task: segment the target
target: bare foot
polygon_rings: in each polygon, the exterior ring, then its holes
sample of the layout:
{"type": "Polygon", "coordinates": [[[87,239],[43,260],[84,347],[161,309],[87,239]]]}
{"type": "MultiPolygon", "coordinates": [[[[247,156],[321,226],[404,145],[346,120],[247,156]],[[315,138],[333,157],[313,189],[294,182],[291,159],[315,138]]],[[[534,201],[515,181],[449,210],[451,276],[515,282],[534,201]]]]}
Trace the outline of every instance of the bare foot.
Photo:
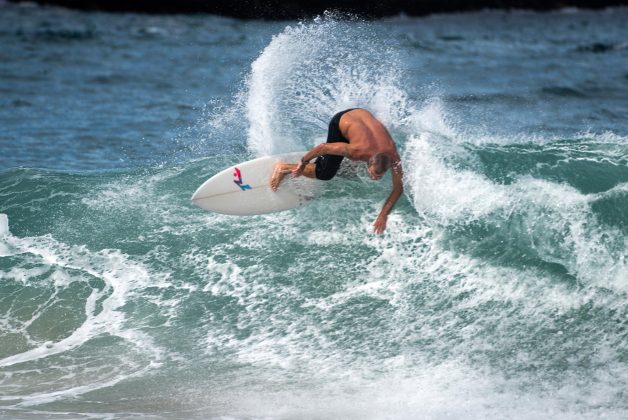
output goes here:
{"type": "Polygon", "coordinates": [[[290,169],[286,168],[286,165],[280,162],[275,165],[273,173],[271,178],[270,185],[272,190],[276,192],[281,182],[286,175],[290,173],[290,169]]]}

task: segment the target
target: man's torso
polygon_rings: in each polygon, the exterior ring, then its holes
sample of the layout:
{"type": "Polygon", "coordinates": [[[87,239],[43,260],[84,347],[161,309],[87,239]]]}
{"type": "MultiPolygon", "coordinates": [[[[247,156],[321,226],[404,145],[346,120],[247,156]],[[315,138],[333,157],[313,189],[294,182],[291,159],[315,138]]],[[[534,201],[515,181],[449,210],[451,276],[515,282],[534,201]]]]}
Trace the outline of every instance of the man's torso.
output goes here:
{"type": "Polygon", "coordinates": [[[396,162],[399,158],[395,145],[390,135],[384,125],[375,118],[369,111],[362,109],[356,109],[343,114],[339,123],[340,132],[349,140],[350,149],[348,158],[352,160],[367,161],[376,153],[386,153],[396,162]]]}

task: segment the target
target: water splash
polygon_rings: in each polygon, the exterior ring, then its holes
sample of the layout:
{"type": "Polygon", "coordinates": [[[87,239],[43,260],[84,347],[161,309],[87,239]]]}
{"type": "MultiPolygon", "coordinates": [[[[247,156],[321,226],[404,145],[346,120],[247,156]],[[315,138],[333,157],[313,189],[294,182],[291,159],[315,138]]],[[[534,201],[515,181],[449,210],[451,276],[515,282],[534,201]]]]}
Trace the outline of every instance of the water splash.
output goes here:
{"type": "Polygon", "coordinates": [[[251,66],[251,71],[246,84],[246,110],[249,123],[248,145],[258,156],[306,149],[325,139],[328,120],[338,111],[354,107],[366,107],[386,124],[396,123],[403,117],[406,110],[407,96],[401,85],[403,68],[395,50],[386,44],[372,26],[362,22],[338,20],[336,16],[330,14],[310,22],[304,22],[288,27],[281,33],[276,35],[251,66]]]}

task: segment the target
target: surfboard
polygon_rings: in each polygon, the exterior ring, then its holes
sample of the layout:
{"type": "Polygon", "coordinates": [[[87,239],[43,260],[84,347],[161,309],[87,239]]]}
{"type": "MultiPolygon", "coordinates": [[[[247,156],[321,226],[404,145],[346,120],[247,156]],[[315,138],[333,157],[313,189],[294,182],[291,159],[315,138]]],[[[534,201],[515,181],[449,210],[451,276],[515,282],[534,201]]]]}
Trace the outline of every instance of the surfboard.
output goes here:
{"type": "Polygon", "coordinates": [[[276,192],[270,188],[270,179],[276,163],[280,161],[290,163],[296,163],[306,152],[293,153],[263,157],[237,164],[218,173],[207,180],[196,190],[191,199],[194,204],[206,210],[229,215],[255,215],[282,211],[299,207],[313,199],[317,181],[306,177],[292,178],[290,174],[286,175],[276,192]]]}

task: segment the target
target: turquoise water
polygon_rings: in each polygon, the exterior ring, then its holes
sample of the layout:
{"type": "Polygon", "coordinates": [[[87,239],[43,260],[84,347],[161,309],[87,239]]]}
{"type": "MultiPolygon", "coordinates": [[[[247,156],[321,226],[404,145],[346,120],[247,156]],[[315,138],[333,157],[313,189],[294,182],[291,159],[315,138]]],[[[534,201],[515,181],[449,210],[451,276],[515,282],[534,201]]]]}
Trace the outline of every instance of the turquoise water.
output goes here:
{"type": "Polygon", "coordinates": [[[88,14],[51,8],[0,4],[0,231],[0,418],[435,418],[625,418],[628,414],[628,37],[627,9],[592,12],[569,10],[548,14],[491,12],[367,22],[330,15],[306,22],[248,22],[208,16],[159,16],[88,14]],[[317,200],[302,209],[255,217],[230,217],[201,211],[190,203],[191,193],[209,176],[236,162],[264,155],[305,149],[325,140],[327,120],[338,110],[356,106],[369,108],[388,126],[402,153],[406,191],[391,214],[385,235],[373,235],[370,228],[389,189],[390,177],[373,183],[361,165],[344,165],[339,177],[325,184],[317,200]]]}

